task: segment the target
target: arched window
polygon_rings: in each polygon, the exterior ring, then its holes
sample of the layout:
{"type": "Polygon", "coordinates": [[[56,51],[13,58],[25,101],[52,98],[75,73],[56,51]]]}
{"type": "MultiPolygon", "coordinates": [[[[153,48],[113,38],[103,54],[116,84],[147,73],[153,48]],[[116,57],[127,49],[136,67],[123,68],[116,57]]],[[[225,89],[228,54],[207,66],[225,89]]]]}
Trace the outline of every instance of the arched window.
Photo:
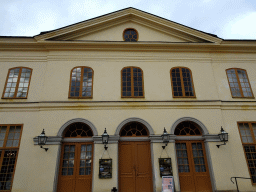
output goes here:
{"type": "Polygon", "coordinates": [[[247,70],[234,68],[232,69],[227,69],[226,71],[232,96],[233,97],[244,97],[253,98],[253,95],[248,77],[246,71],[247,70]]]}
{"type": "Polygon", "coordinates": [[[121,129],[120,134],[120,136],[127,136],[131,137],[140,136],[148,136],[149,134],[147,129],[143,124],[136,122],[131,122],[127,124],[121,129]]]}
{"type": "Polygon", "coordinates": [[[202,135],[202,134],[199,128],[195,123],[189,121],[185,121],[178,124],[178,125],[175,130],[174,134],[180,136],[187,136],[202,135]]]}
{"type": "Polygon", "coordinates": [[[17,67],[15,68],[11,68],[8,73],[4,90],[2,97],[3,98],[27,98],[30,82],[32,71],[32,69],[25,67],[17,67]]]}
{"type": "Polygon", "coordinates": [[[138,40],[138,34],[137,30],[130,28],[129,29],[125,29],[123,33],[123,37],[124,41],[129,42],[137,42],[138,40]]]}
{"type": "Polygon", "coordinates": [[[170,72],[172,84],[173,93],[173,97],[195,97],[194,85],[193,84],[192,73],[190,70],[190,69],[183,67],[174,67],[176,68],[172,68],[170,72]]]}
{"type": "Polygon", "coordinates": [[[123,68],[121,72],[122,80],[121,85],[122,89],[121,92],[122,97],[144,97],[143,80],[143,72],[140,68],[136,67],[125,67],[127,68],[123,68]]]}
{"type": "Polygon", "coordinates": [[[70,87],[69,94],[69,98],[92,98],[93,94],[93,70],[89,67],[74,67],[71,72],[70,87]]]}
{"type": "Polygon", "coordinates": [[[84,137],[92,137],[93,135],[93,133],[90,127],[87,125],[83,123],[78,122],[76,123],[70,124],[66,129],[66,130],[63,135],[63,137],[79,137],[77,138],[84,137]]]}

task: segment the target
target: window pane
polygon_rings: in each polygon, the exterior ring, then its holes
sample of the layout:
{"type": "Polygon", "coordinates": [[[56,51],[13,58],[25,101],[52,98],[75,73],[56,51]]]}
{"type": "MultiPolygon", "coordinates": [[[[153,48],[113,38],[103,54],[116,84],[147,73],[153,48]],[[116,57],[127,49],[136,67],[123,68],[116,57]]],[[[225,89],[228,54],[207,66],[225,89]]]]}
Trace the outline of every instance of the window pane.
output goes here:
{"type": "Polygon", "coordinates": [[[0,147],[3,147],[3,145],[6,133],[7,127],[8,126],[0,126],[0,147]]]}
{"type": "Polygon", "coordinates": [[[255,140],[256,140],[256,123],[252,123],[252,127],[255,140]]]}
{"type": "Polygon", "coordinates": [[[249,125],[248,123],[239,123],[239,130],[242,137],[242,142],[245,143],[252,143],[253,141],[252,135],[250,130],[249,125]]]}
{"type": "Polygon", "coordinates": [[[174,70],[173,68],[171,72],[172,76],[172,84],[174,95],[175,96],[183,96],[181,83],[180,72],[179,68],[175,68],[174,70]]]}
{"type": "Polygon", "coordinates": [[[1,183],[0,190],[10,190],[11,186],[11,184],[13,176],[15,164],[17,156],[17,150],[7,150],[3,151],[1,151],[1,155],[3,155],[3,152],[4,152],[4,155],[1,169],[0,176],[1,183]]]}
{"type": "Polygon", "coordinates": [[[131,96],[131,94],[129,94],[131,90],[132,85],[131,84],[131,69],[133,68],[127,68],[123,70],[122,73],[122,79],[123,87],[122,96],[131,96]]]}
{"type": "Polygon", "coordinates": [[[255,162],[256,158],[256,146],[254,145],[244,145],[244,149],[246,154],[246,157],[247,161],[250,174],[252,178],[252,182],[255,183],[256,183],[256,160],[255,162]]]}
{"type": "Polygon", "coordinates": [[[93,74],[92,69],[85,67],[79,67],[72,70],[72,76],[70,82],[70,97],[91,97],[92,93],[92,78],[93,74]],[[82,85],[82,89],[80,89],[80,85],[82,85]],[[81,77],[82,73],[83,71],[83,77],[81,77]]]}
{"type": "Polygon", "coordinates": [[[62,168],[62,175],[73,175],[74,160],[75,156],[75,145],[67,145],[65,146],[64,147],[63,159],[62,168]]]}
{"type": "Polygon", "coordinates": [[[192,84],[190,71],[187,69],[182,73],[184,86],[185,92],[185,96],[194,96],[193,91],[193,89],[192,84]]]}
{"type": "Polygon", "coordinates": [[[137,40],[137,32],[133,29],[126,29],[124,33],[124,37],[123,35],[124,41],[129,42],[136,42],[137,40]]]}
{"type": "Polygon", "coordinates": [[[250,83],[245,83],[243,82],[248,82],[248,79],[245,71],[243,70],[237,70],[238,75],[241,87],[242,87],[242,89],[244,97],[250,97],[252,96],[252,92],[250,87],[249,84],[250,83]],[[244,87],[248,87],[247,89],[244,87]]]}
{"type": "Polygon", "coordinates": [[[21,126],[10,126],[10,128],[7,140],[6,146],[9,147],[18,147],[19,143],[21,128],[21,126]]]}
{"type": "Polygon", "coordinates": [[[10,70],[9,78],[8,79],[8,83],[7,83],[5,92],[4,97],[12,97],[10,98],[17,97],[27,97],[27,91],[32,70],[31,69],[21,68],[16,68],[18,69],[10,70]],[[18,88],[16,88],[18,80],[20,83],[18,84],[18,88]],[[19,73],[21,69],[21,74],[19,78],[19,73]],[[5,93],[10,93],[8,94],[5,93]]]}
{"type": "Polygon", "coordinates": [[[74,97],[79,97],[80,84],[81,78],[81,68],[75,68],[74,70],[73,68],[71,81],[70,84],[71,82],[70,93],[70,97],[76,96],[74,97]]]}
{"type": "Polygon", "coordinates": [[[20,81],[20,82],[16,96],[17,97],[27,97],[27,90],[29,85],[29,81],[31,73],[31,70],[29,69],[25,69],[23,68],[22,70],[21,77],[27,77],[25,78],[21,78],[20,81]]]}
{"type": "Polygon", "coordinates": [[[20,68],[17,68],[13,70],[10,70],[9,76],[7,81],[4,97],[8,97],[11,98],[15,96],[14,93],[15,95],[16,84],[18,80],[18,76],[19,74],[20,68]],[[5,94],[8,93],[10,94],[5,94]]]}
{"type": "Polygon", "coordinates": [[[93,74],[91,69],[89,68],[84,68],[83,71],[84,69],[83,80],[83,85],[82,90],[83,88],[82,96],[85,97],[91,97],[92,93],[92,78],[93,74]]]}

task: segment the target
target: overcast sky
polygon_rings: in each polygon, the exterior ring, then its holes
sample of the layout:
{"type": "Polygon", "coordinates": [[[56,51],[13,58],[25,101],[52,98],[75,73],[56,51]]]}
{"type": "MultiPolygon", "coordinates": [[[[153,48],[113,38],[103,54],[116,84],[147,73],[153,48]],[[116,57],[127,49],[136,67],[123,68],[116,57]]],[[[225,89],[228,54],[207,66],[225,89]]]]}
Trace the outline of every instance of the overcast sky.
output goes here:
{"type": "Polygon", "coordinates": [[[43,31],[47,31],[59,28],[82,21],[122,9],[129,7],[133,7],[158,16],[168,19],[204,32],[215,34],[224,39],[256,39],[256,0],[157,0],[108,0],[0,0],[0,36],[33,36],[38,34],[43,31]]]}

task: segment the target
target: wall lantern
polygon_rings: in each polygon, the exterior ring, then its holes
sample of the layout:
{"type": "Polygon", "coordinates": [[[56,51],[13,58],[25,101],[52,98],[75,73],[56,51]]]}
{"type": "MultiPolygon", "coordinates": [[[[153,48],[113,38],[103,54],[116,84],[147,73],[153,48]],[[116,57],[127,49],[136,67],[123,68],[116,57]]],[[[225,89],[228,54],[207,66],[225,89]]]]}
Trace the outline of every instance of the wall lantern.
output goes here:
{"type": "Polygon", "coordinates": [[[108,148],[106,145],[108,144],[109,136],[106,130],[106,129],[105,127],[104,133],[102,135],[102,142],[104,145],[105,150],[109,149],[108,148]]]}
{"type": "Polygon", "coordinates": [[[220,135],[219,133],[218,135],[219,137],[221,142],[224,142],[224,144],[216,145],[218,148],[222,145],[226,145],[226,143],[228,140],[228,133],[224,131],[225,130],[221,127],[220,135]]]}
{"type": "Polygon", "coordinates": [[[166,130],[164,127],[164,131],[162,135],[161,134],[163,142],[165,145],[166,146],[162,146],[162,147],[164,150],[167,145],[168,145],[169,141],[169,135],[166,130]]]}
{"type": "Polygon", "coordinates": [[[44,148],[43,145],[45,145],[48,137],[44,135],[46,134],[45,133],[44,128],[42,132],[38,137],[38,146],[39,144],[41,148],[45,149],[46,153],[48,149],[49,148],[44,148]]]}

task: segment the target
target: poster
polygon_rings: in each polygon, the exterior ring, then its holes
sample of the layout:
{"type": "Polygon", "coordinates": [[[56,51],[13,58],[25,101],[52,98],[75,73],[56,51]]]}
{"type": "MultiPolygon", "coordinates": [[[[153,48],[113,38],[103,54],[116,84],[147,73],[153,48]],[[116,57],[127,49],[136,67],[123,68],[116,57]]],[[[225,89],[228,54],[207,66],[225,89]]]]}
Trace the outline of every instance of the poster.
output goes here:
{"type": "Polygon", "coordinates": [[[174,180],[173,176],[162,176],[162,192],[174,192],[174,180]]]}

